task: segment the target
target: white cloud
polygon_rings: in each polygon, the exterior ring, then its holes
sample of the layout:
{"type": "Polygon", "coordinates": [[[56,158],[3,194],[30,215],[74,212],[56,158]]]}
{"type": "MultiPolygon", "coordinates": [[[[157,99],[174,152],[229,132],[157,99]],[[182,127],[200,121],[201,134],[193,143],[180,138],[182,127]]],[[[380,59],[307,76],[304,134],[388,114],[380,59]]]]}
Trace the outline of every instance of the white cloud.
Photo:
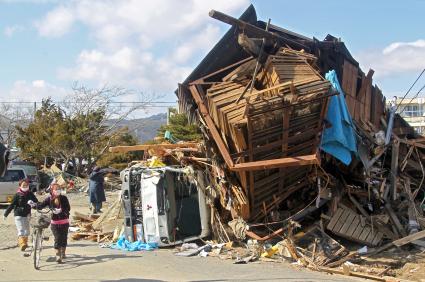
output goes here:
{"type": "Polygon", "coordinates": [[[375,70],[377,77],[381,77],[408,72],[416,72],[422,70],[425,66],[425,40],[421,39],[411,42],[396,42],[392,43],[381,50],[370,50],[366,52],[363,52],[358,55],[359,62],[364,69],[371,68],[375,70]]]}
{"type": "Polygon", "coordinates": [[[4,35],[7,35],[5,36],[10,37],[14,35],[15,33],[20,32],[24,30],[24,27],[20,25],[14,25],[12,26],[6,26],[4,29],[4,35]]]}
{"type": "Polygon", "coordinates": [[[89,82],[100,85],[105,84],[113,85],[117,84],[124,87],[142,89],[146,91],[171,94],[179,82],[187,76],[201,57],[205,55],[214,45],[225,31],[219,23],[208,16],[209,9],[214,9],[237,16],[249,5],[249,0],[217,0],[212,3],[200,0],[181,1],[165,0],[146,1],[130,0],[113,0],[109,1],[93,0],[78,0],[55,6],[36,26],[40,35],[48,37],[55,37],[64,36],[71,31],[75,24],[80,24],[86,27],[91,37],[96,43],[94,48],[82,50],[78,56],[73,66],[59,67],[59,78],[70,80],[77,80],[82,83],[89,82]]]}
{"type": "Polygon", "coordinates": [[[24,101],[28,102],[39,101],[48,97],[50,97],[54,100],[61,100],[67,95],[67,91],[63,88],[48,83],[43,80],[36,80],[32,81],[18,80],[13,85],[11,89],[4,95],[0,95],[4,97],[3,99],[9,102],[15,102],[24,101]]]}
{"type": "Polygon", "coordinates": [[[38,88],[42,88],[46,87],[46,82],[43,80],[36,80],[32,82],[32,86],[38,88]]]}
{"type": "Polygon", "coordinates": [[[85,50],[81,52],[74,68],[62,68],[59,73],[62,79],[85,81],[90,81],[98,84],[98,86],[109,84],[116,84],[130,88],[136,88],[145,90],[152,92],[163,93],[174,89],[178,81],[180,81],[189,74],[191,68],[177,65],[167,59],[161,58],[155,58],[153,54],[126,46],[114,52],[104,52],[97,50],[85,50]]]}
{"type": "Polygon", "coordinates": [[[75,19],[73,13],[68,9],[64,7],[61,7],[49,12],[43,20],[36,23],[36,27],[37,27],[40,35],[47,37],[59,37],[63,35],[69,31],[73,24],[75,19]]]}
{"type": "Polygon", "coordinates": [[[194,53],[198,50],[207,50],[213,46],[219,40],[220,36],[220,29],[216,26],[208,25],[198,33],[192,37],[188,41],[184,42],[179,46],[178,46],[173,55],[173,59],[178,63],[184,63],[188,61],[194,53]]]}

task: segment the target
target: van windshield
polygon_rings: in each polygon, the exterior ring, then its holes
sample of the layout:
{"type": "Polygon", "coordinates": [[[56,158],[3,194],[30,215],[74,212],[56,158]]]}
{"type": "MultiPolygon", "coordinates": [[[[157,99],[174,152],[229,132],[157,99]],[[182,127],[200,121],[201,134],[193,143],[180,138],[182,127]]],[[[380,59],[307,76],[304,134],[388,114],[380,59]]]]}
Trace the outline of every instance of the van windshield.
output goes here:
{"type": "Polygon", "coordinates": [[[23,171],[21,170],[7,170],[4,176],[5,177],[0,177],[0,182],[16,182],[20,180],[25,178],[25,175],[23,171]]]}
{"type": "Polygon", "coordinates": [[[20,168],[24,169],[27,175],[37,175],[37,168],[35,166],[25,165],[14,165],[13,167],[18,168],[20,168]]]}

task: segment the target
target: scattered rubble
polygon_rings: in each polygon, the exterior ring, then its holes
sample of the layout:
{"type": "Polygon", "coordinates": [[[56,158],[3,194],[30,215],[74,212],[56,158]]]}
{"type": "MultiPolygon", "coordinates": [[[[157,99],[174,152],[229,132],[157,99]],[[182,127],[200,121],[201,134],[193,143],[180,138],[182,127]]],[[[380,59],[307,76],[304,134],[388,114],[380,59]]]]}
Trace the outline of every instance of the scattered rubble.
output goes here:
{"type": "Polygon", "coordinates": [[[115,242],[117,241],[122,232],[123,226],[122,219],[123,221],[122,203],[121,196],[120,193],[117,199],[105,212],[100,215],[94,214],[88,215],[77,212],[74,212],[70,229],[72,233],[71,238],[73,240],[79,240],[83,239],[105,244],[115,242]]]}
{"type": "Polygon", "coordinates": [[[47,183],[47,186],[53,181],[63,187],[66,187],[66,192],[86,191],[88,188],[88,182],[86,179],[72,175],[63,171],[58,167],[54,164],[49,167],[43,167],[41,171],[50,177],[49,183],[47,183]]]}

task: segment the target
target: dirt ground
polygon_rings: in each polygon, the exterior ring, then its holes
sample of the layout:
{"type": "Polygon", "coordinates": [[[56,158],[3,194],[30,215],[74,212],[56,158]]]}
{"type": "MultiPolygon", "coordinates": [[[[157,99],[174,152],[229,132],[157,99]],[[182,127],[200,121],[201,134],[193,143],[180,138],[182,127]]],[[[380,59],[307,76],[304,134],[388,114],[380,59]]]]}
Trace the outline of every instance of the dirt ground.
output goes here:
{"type": "MultiPolygon", "coordinates": [[[[175,256],[171,249],[162,249],[149,252],[128,252],[99,247],[96,243],[85,241],[69,241],[68,256],[65,264],[54,263],[53,238],[48,230],[46,234],[49,238],[43,251],[40,271],[35,271],[32,266],[32,257],[24,257],[16,246],[16,231],[12,215],[0,225],[0,281],[277,281],[281,280],[294,281],[362,281],[351,277],[326,274],[312,271],[292,265],[286,262],[256,262],[243,265],[234,265],[231,260],[222,260],[210,257],[205,258],[193,257],[188,258],[175,256]]],[[[83,192],[76,194],[68,194],[72,209],[85,213],[89,212],[87,197],[83,192]]],[[[405,278],[419,280],[425,278],[423,274],[424,268],[419,269],[416,265],[407,264],[405,278]]],[[[117,193],[107,193],[108,202],[112,202],[117,198],[117,193]]],[[[40,199],[45,197],[40,195],[40,199]]]]}

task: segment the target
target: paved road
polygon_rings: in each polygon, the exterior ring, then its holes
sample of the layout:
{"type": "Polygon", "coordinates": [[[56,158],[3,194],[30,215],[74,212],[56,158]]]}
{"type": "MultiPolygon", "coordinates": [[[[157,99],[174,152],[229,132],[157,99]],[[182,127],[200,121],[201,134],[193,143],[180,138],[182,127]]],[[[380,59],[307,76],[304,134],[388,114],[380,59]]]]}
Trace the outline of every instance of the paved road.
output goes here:
{"type": "MultiPolygon", "coordinates": [[[[41,267],[39,271],[34,270],[32,264],[32,257],[23,257],[16,247],[16,229],[14,225],[13,216],[9,216],[6,222],[0,222],[0,281],[124,281],[209,281],[213,282],[224,281],[322,281],[337,282],[362,281],[350,277],[333,275],[310,271],[303,268],[299,269],[285,263],[252,263],[244,265],[235,265],[230,261],[209,257],[205,258],[193,257],[188,258],[175,256],[170,249],[163,249],[150,252],[127,252],[116,250],[100,248],[97,244],[85,241],[71,241],[67,251],[68,258],[65,264],[59,265],[52,261],[54,252],[52,245],[53,237],[48,241],[42,255],[41,267]]],[[[87,201],[84,195],[69,195],[74,210],[88,212],[87,201]]],[[[0,214],[4,211],[0,207],[0,214]]],[[[110,200],[116,197],[109,196],[110,200]]],[[[51,236],[50,229],[48,233],[51,236]]]]}
{"type": "Polygon", "coordinates": [[[171,250],[158,250],[150,252],[140,252],[134,253],[100,248],[94,243],[80,241],[71,243],[69,250],[69,256],[65,264],[59,265],[52,261],[53,249],[49,245],[43,252],[41,268],[38,272],[32,268],[32,257],[24,258],[16,248],[0,251],[0,281],[332,281],[361,281],[353,278],[326,274],[295,268],[289,265],[281,263],[252,263],[245,265],[235,265],[230,261],[224,261],[217,258],[203,258],[195,257],[187,258],[174,256],[171,250]]]}

